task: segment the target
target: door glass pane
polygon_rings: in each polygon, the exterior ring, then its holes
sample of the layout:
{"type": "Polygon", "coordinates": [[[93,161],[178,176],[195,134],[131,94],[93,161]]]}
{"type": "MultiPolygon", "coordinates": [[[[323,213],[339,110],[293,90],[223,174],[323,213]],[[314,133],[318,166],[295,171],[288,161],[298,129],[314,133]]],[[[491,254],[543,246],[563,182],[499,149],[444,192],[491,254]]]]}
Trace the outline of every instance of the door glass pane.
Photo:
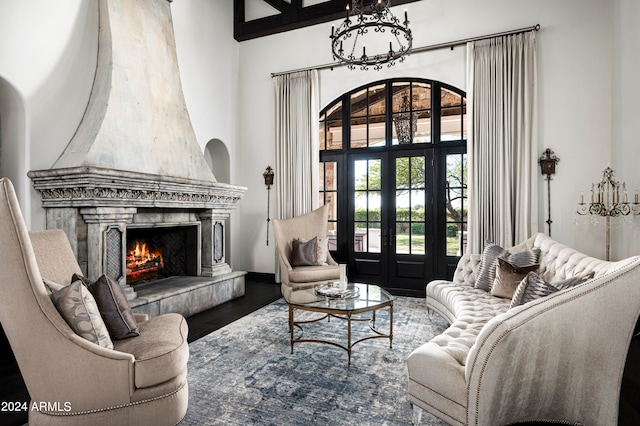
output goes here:
{"type": "Polygon", "coordinates": [[[403,222],[396,221],[396,229],[395,240],[396,254],[410,254],[410,232],[409,228],[411,223],[402,221],[403,222]]]}
{"type": "Polygon", "coordinates": [[[460,140],[462,137],[463,126],[462,101],[462,96],[447,89],[443,88],[441,90],[441,141],[460,140]]]}
{"type": "Polygon", "coordinates": [[[414,139],[414,143],[427,143],[431,142],[431,111],[429,110],[417,112],[415,114],[417,118],[417,125],[415,134],[414,139]]]}
{"type": "Polygon", "coordinates": [[[411,249],[410,247],[411,254],[425,254],[425,222],[413,222],[411,226],[411,249]]]}
{"type": "Polygon", "coordinates": [[[415,190],[411,192],[411,212],[410,217],[412,222],[424,222],[425,218],[425,190],[415,190]]]}
{"type": "Polygon", "coordinates": [[[369,88],[369,115],[380,115],[384,116],[386,109],[386,103],[385,84],[382,84],[369,88]]]}
{"type": "Polygon", "coordinates": [[[445,184],[446,220],[446,237],[447,243],[446,256],[460,256],[465,253],[466,247],[467,196],[466,192],[467,174],[466,154],[451,154],[446,156],[446,180],[445,184]]]}
{"type": "Polygon", "coordinates": [[[370,222],[368,232],[368,252],[373,253],[381,253],[381,222],[370,222]]]}
{"type": "Polygon", "coordinates": [[[396,225],[395,230],[396,254],[425,254],[425,237],[426,233],[425,226],[426,219],[425,215],[426,193],[425,166],[426,160],[425,156],[398,157],[396,160],[395,204],[396,208],[395,215],[396,225]]]}
{"type": "Polygon", "coordinates": [[[327,122],[326,139],[326,150],[342,149],[343,145],[342,136],[342,120],[335,120],[327,122]]]}
{"type": "Polygon", "coordinates": [[[338,210],[338,205],[337,162],[321,162],[319,165],[319,175],[320,179],[319,188],[319,205],[329,204],[328,229],[330,230],[329,235],[329,250],[336,250],[337,246],[337,232],[338,210]]]}
{"type": "Polygon", "coordinates": [[[369,146],[384,146],[386,142],[386,133],[385,116],[374,116],[369,118],[369,146]]]}
{"type": "Polygon", "coordinates": [[[367,141],[368,137],[367,132],[367,118],[351,118],[351,135],[350,144],[351,148],[363,148],[367,146],[367,141]]]}
{"type": "Polygon", "coordinates": [[[336,251],[337,249],[338,234],[337,231],[337,222],[331,222],[331,220],[328,224],[328,231],[327,235],[328,243],[328,249],[331,251],[336,251]]]}
{"type": "Polygon", "coordinates": [[[354,239],[353,243],[354,251],[359,252],[381,253],[381,231],[381,159],[372,159],[370,160],[360,160],[354,161],[354,185],[355,189],[354,194],[354,239]]]}
{"type": "Polygon", "coordinates": [[[409,157],[402,157],[400,158],[396,158],[396,189],[410,189],[409,164],[409,157]]]}
{"type": "Polygon", "coordinates": [[[367,88],[359,91],[351,95],[351,117],[366,116],[367,114],[367,105],[368,107],[367,98],[367,88]]]}
{"type": "Polygon", "coordinates": [[[411,157],[411,171],[410,175],[411,181],[410,187],[414,189],[421,189],[425,188],[425,156],[417,156],[415,157],[411,157]]]}

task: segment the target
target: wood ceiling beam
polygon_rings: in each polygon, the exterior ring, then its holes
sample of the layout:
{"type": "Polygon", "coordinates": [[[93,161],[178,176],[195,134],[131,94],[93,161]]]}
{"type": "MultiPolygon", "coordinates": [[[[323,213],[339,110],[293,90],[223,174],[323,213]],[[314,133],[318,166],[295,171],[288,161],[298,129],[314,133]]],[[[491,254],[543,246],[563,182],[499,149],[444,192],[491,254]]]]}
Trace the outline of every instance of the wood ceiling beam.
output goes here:
{"type": "MultiPolygon", "coordinates": [[[[245,0],[234,0],[234,38],[238,41],[243,41],[296,29],[327,22],[345,17],[346,4],[351,2],[347,0],[329,0],[325,2],[303,7],[303,0],[291,0],[291,4],[281,0],[263,0],[281,13],[249,21],[245,21],[245,0]]],[[[414,2],[420,0],[392,0],[392,6],[414,2]]]]}

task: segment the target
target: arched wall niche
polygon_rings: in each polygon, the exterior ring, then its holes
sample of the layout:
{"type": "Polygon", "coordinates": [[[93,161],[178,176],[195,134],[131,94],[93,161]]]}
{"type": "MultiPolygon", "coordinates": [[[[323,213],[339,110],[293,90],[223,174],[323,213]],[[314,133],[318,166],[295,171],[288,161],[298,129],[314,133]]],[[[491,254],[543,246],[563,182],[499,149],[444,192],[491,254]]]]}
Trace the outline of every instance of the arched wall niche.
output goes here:
{"type": "Polygon", "coordinates": [[[30,181],[27,177],[29,158],[29,135],[27,125],[26,103],[23,96],[14,85],[0,75],[0,176],[9,178],[14,185],[26,223],[30,226],[30,181]]]}
{"type": "Polygon", "coordinates": [[[211,139],[207,144],[205,148],[205,159],[217,181],[223,183],[230,183],[230,159],[229,152],[224,142],[218,139],[211,139]]]}

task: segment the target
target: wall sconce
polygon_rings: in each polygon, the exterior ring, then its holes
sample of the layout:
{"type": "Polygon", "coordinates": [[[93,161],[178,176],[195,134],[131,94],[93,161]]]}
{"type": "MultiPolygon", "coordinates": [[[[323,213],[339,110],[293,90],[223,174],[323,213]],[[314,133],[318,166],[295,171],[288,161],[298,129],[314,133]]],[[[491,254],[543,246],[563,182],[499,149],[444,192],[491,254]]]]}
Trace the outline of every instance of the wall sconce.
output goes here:
{"type": "Polygon", "coordinates": [[[542,175],[546,175],[546,179],[548,184],[548,218],[546,222],[548,225],[549,233],[550,238],[551,236],[551,210],[550,183],[551,177],[555,172],[556,163],[559,162],[559,158],[553,154],[555,153],[548,148],[547,148],[543,154],[538,161],[540,165],[541,169],[542,175]]]}
{"type": "Polygon", "coordinates": [[[269,165],[263,174],[264,182],[267,187],[268,194],[267,205],[267,232],[266,245],[269,246],[269,227],[270,219],[269,215],[270,211],[269,204],[270,206],[270,189],[273,184],[274,174],[273,170],[269,165]]]}

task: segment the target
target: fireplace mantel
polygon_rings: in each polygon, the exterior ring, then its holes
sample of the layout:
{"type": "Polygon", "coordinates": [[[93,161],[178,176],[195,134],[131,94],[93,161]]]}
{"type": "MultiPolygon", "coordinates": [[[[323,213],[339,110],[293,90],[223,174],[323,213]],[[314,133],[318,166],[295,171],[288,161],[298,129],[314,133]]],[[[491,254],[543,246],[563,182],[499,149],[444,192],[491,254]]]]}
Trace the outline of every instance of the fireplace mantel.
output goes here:
{"type": "Polygon", "coordinates": [[[246,187],[216,182],[205,181],[94,167],[72,167],[74,168],[52,169],[31,171],[27,174],[32,180],[35,189],[41,194],[43,207],[90,207],[94,206],[109,207],[138,207],[216,209],[233,209],[244,194],[246,187]]]}

